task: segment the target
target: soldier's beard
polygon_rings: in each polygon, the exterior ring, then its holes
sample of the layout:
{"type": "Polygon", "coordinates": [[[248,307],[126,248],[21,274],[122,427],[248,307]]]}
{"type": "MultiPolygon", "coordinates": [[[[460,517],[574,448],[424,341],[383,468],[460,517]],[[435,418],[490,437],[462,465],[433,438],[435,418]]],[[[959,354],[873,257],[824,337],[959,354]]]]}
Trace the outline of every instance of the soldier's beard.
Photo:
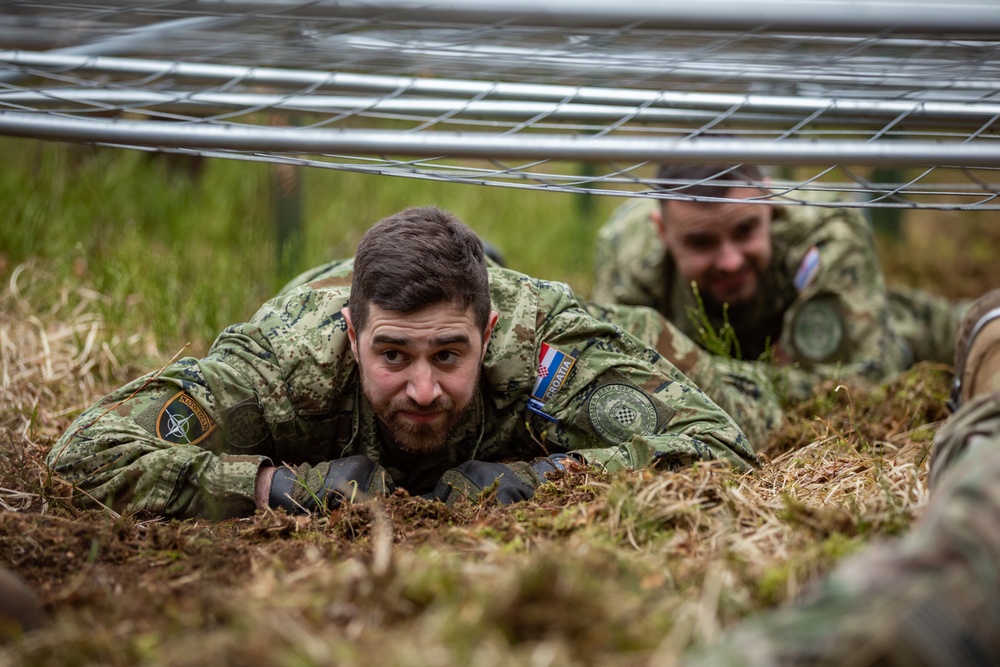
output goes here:
{"type": "Polygon", "coordinates": [[[706,314],[713,318],[721,319],[724,313],[727,312],[730,318],[740,314],[748,308],[749,300],[732,300],[720,301],[708,294],[702,294],[702,300],[706,314]]]}
{"type": "Polygon", "coordinates": [[[428,405],[422,407],[406,397],[378,402],[362,387],[376,417],[392,438],[399,450],[409,454],[429,454],[442,450],[456,427],[468,413],[472,406],[475,389],[479,384],[479,373],[472,385],[473,389],[463,404],[458,405],[444,394],[428,405]],[[402,416],[400,412],[419,413],[430,413],[443,412],[445,417],[434,423],[424,424],[411,421],[402,416]]]}
{"type": "MultiPolygon", "coordinates": [[[[720,317],[727,303],[731,313],[736,309],[751,307],[755,303],[764,283],[764,273],[750,262],[742,279],[744,283],[739,289],[724,290],[721,295],[717,286],[708,285],[700,287],[699,291],[707,314],[720,317]]],[[[707,276],[710,281],[724,280],[727,276],[716,273],[707,276]]]]}

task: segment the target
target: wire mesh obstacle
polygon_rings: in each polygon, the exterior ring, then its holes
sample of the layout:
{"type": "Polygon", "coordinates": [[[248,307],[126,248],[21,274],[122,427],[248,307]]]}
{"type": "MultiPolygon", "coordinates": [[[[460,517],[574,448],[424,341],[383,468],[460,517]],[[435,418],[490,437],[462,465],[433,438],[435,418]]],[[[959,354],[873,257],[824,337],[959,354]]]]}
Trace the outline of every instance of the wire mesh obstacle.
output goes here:
{"type": "Polygon", "coordinates": [[[89,0],[82,2],[3,2],[0,17],[0,134],[510,187],[652,197],[684,197],[688,181],[657,182],[655,164],[669,162],[769,165],[770,196],[794,204],[819,191],[836,193],[841,205],[890,208],[1000,209],[1000,98],[1000,3],[806,1],[594,2],[585,0],[317,1],[194,0],[141,2],[89,0]]]}

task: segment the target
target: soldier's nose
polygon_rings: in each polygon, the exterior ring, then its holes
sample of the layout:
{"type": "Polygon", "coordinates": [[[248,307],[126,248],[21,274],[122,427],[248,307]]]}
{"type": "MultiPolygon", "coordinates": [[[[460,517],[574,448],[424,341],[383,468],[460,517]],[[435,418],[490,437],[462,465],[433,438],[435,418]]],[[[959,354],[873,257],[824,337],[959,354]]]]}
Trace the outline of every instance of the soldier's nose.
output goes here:
{"type": "Polygon", "coordinates": [[[739,270],[742,266],[744,262],[743,254],[738,247],[730,243],[724,243],[720,246],[716,261],[716,266],[717,270],[731,273],[739,270]]]}
{"type": "Polygon", "coordinates": [[[429,405],[435,401],[442,393],[436,374],[429,364],[424,362],[419,362],[414,365],[412,373],[407,384],[406,394],[413,401],[419,405],[424,406],[429,405]]]}

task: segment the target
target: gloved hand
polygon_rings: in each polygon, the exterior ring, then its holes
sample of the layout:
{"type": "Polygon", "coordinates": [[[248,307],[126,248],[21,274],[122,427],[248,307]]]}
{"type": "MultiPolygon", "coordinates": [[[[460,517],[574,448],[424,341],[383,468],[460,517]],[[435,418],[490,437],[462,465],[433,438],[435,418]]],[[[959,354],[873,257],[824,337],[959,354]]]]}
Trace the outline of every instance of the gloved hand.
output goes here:
{"type": "Polygon", "coordinates": [[[355,455],[314,465],[303,464],[294,469],[284,465],[275,469],[269,492],[268,503],[271,508],[283,508],[292,513],[308,513],[318,508],[335,509],[344,501],[356,502],[374,495],[390,495],[396,488],[386,470],[364,455],[355,455]]]}
{"type": "Polygon", "coordinates": [[[463,495],[474,502],[482,495],[483,491],[496,483],[495,496],[501,504],[506,505],[532,498],[537,487],[544,482],[546,473],[566,469],[565,464],[571,460],[580,460],[575,454],[556,454],[551,456],[535,459],[532,463],[524,462],[499,463],[480,461],[467,461],[445,472],[438,481],[433,492],[426,497],[444,502],[450,506],[455,504],[463,495]]]}
{"type": "Polygon", "coordinates": [[[531,464],[532,468],[542,481],[545,481],[545,477],[546,473],[560,471],[565,471],[571,469],[575,466],[585,466],[586,462],[582,455],[575,452],[570,452],[566,453],[557,453],[546,457],[536,458],[531,464]]]}

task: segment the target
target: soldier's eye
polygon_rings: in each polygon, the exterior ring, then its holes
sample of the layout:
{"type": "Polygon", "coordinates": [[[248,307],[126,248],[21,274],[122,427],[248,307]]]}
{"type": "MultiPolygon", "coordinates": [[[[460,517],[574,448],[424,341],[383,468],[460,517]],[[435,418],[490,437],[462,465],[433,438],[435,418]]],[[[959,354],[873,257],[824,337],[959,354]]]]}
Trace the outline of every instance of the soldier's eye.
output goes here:
{"type": "Polygon", "coordinates": [[[749,221],[743,223],[736,228],[734,236],[739,240],[746,240],[752,236],[758,225],[757,220],[749,221]]]}
{"type": "Polygon", "coordinates": [[[436,356],[440,363],[448,364],[452,364],[458,361],[459,357],[458,353],[450,350],[445,350],[437,353],[436,356]]]}
{"type": "Polygon", "coordinates": [[[689,249],[696,250],[709,250],[715,246],[714,238],[701,236],[692,236],[694,237],[689,237],[685,240],[685,244],[689,249]]]}

